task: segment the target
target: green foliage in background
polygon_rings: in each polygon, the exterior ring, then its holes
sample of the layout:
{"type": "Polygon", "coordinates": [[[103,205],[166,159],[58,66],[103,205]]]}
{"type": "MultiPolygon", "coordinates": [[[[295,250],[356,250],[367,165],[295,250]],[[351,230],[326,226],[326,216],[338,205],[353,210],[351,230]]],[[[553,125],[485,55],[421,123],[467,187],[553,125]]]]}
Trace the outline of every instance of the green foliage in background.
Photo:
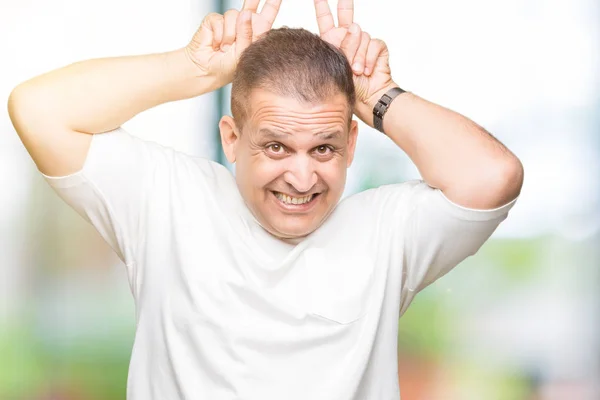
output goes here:
{"type": "Polygon", "coordinates": [[[82,337],[72,341],[67,345],[50,340],[36,337],[34,327],[26,324],[15,325],[11,328],[4,329],[0,338],[0,355],[2,359],[0,366],[0,399],[32,400],[49,398],[98,400],[124,399],[126,394],[126,383],[133,336],[133,332],[129,330],[111,332],[100,339],[82,337]]]}

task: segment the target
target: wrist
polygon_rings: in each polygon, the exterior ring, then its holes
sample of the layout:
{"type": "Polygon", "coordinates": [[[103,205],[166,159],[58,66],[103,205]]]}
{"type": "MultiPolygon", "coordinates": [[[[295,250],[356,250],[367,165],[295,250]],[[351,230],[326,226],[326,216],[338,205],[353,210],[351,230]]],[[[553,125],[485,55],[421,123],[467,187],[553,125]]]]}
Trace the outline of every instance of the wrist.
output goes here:
{"type": "Polygon", "coordinates": [[[390,90],[394,88],[398,88],[399,86],[394,82],[390,82],[390,83],[386,85],[382,88],[374,93],[367,99],[363,102],[369,109],[372,112],[375,106],[384,94],[385,94],[390,90]]]}
{"type": "Polygon", "coordinates": [[[181,48],[176,50],[164,53],[165,61],[165,72],[172,84],[174,89],[177,88],[177,100],[182,99],[196,97],[217,89],[221,86],[214,77],[208,75],[192,61],[188,53],[187,48],[181,48]]]}
{"type": "Polygon", "coordinates": [[[373,111],[375,106],[384,94],[388,92],[390,89],[400,87],[395,82],[391,81],[390,82],[372,94],[364,100],[360,100],[356,102],[355,110],[355,114],[364,122],[369,126],[374,128],[373,117],[373,111]]]}

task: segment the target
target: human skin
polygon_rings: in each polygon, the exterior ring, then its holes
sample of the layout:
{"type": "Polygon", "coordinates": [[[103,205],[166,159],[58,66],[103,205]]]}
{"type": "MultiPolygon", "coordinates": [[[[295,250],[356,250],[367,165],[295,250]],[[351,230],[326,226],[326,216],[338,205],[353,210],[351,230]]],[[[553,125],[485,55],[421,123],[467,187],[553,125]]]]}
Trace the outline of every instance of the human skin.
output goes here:
{"type": "MultiPolygon", "coordinates": [[[[518,158],[483,128],[463,115],[428,101],[412,93],[403,93],[394,100],[384,118],[384,130],[389,138],[411,158],[427,184],[441,190],[447,198],[460,206],[477,209],[492,209],[508,203],[519,195],[523,182],[523,166],[518,158]]],[[[400,86],[392,79],[389,63],[389,52],[385,42],[371,37],[353,22],[354,12],[353,0],[338,0],[338,27],[336,25],[326,0],[315,0],[314,4],[321,37],[344,52],[353,68],[357,98],[354,113],[363,121],[373,127],[372,111],[379,98],[391,88],[400,86]]]]}
{"type": "MultiPolygon", "coordinates": [[[[282,0],[268,0],[261,13],[257,11],[259,0],[246,0],[242,13],[232,9],[223,15],[209,14],[187,46],[167,53],[82,61],[26,81],[13,90],[9,98],[9,114],[19,136],[40,171],[49,176],[68,175],[82,169],[93,134],[103,133],[116,128],[142,111],[163,103],[197,96],[211,91],[231,82],[239,57],[242,51],[271,27],[282,0]]],[[[336,124],[341,126],[341,102],[334,96],[317,104],[300,104],[273,98],[273,94],[254,90],[252,94],[254,132],[246,137],[237,131],[235,121],[226,116],[219,125],[227,157],[237,163],[238,185],[248,207],[267,230],[280,239],[293,241],[305,236],[316,229],[332,211],[343,190],[347,168],[351,161],[356,141],[356,123],[345,120],[346,141],[333,159],[325,162],[318,161],[313,150],[326,143],[314,140],[311,136],[336,124]],[[293,157],[275,160],[272,153],[258,153],[256,134],[264,124],[274,126],[276,122],[293,136],[293,144],[286,147],[283,140],[275,141],[282,147],[268,147],[292,151],[293,157]],[[322,191],[324,195],[316,198],[320,203],[308,212],[278,209],[279,205],[268,198],[274,190],[293,196],[322,191]],[[321,113],[329,115],[322,123],[306,123],[321,113]],[[264,162],[276,162],[277,168],[268,171],[264,162]]],[[[519,195],[523,180],[523,168],[517,157],[481,127],[466,117],[410,93],[404,93],[394,100],[384,120],[384,132],[412,159],[427,184],[440,189],[452,201],[461,206],[480,209],[490,209],[503,205],[519,195]]],[[[353,22],[353,0],[339,0],[337,27],[325,0],[314,0],[321,37],[344,52],[353,67],[357,98],[353,109],[357,117],[373,127],[372,110],[378,99],[390,88],[398,86],[391,76],[388,48],[383,41],[372,38],[353,22]]]]}
{"type": "Polygon", "coordinates": [[[281,0],[269,0],[260,12],[256,11],[260,0],[246,0],[243,11],[231,10],[223,15],[209,13],[186,47],[164,53],[85,60],[46,73],[23,82],[13,89],[8,100],[9,115],[17,133],[39,170],[48,176],[60,176],[75,173],[82,168],[91,142],[92,134],[99,134],[113,130],[143,111],[164,103],[195,97],[219,88],[231,82],[240,55],[253,41],[270,29],[278,11],[281,0]]]}
{"type": "Polygon", "coordinates": [[[246,204],[263,227],[274,236],[292,243],[316,230],[336,206],[344,190],[347,169],[352,163],[358,130],[356,121],[349,121],[349,105],[346,96],[340,93],[317,103],[303,103],[293,98],[280,96],[262,89],[254,89],[250,97],[248,115],[240,129],[232,117],[223,116],[220,125],[223,147],[229,161],[236,164],[236,181],[246,204]],[[282,194],[299,199],[314,195],[306,205],[286,205],[284,201],[278,199],[277,194],[282,194]]]}
{"type": "MultiPolygon", "coordinates": [[[[262,226],[272,234],[284,240],[294,242],[316,230],[331,212],[342,194],[346,179],[346,170],[352,162],[356,140],[356,121],[348,121],[344,114],[344,99],[325,99],[316,104],[304,104],[292,99],[286,99],[262,90],[254,90],[250,97],[251,111],[249,121],[236,121],[228,116],[223,117],[220,124],[223,147],[229,161],[236,164],[238,186],[246,203],[262,226]],[[315,149],[328,143],[314,139],[314,134],[330,127],[335,130],[335,125],[346,132],[346,140],[336,144],[331,160],[324,160],[315,155],[315,149]],[[277,191],[299,199],[314,193],[323,193],[312,201],[313,208],[295,210],[283,209],[276,195],[277,191]],[[281,134],[279,138],[263,138],[260,132],[264,127],[281,134]],[[277,145],[278,155],[273,154],[272,147],[277,145]]],[[[522,186],[523,170],[520,161],[507,149],[482,128],[464,116],[425,100],[411,93],[404,93],[394,101],[384,119],[384,131],[414,162],[428,185],[441,189],[451,201],[465,207],[483,209],[496,208],[507,203],[518,195],[522,186]]],[[[372,38],[353,22],[353,0],[339,0],[337,27],[326,0],[315,0],[315,7],[321,38],[342,50],[353,67],[357,98],[354,113],[368,125],[373,126],[372,110],[379,98],[390,89],[398,86],[391,77],[388,48],[383,41],[372,38]]]]}

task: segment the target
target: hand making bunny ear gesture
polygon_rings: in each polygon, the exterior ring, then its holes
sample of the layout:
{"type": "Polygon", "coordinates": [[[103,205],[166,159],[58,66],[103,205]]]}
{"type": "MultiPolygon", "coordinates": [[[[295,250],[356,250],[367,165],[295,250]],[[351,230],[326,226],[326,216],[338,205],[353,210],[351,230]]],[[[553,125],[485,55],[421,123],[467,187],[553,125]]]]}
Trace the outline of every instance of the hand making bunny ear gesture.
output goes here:
{"type": "Polygon", "coordinates": [[[370,111],[381,95],[391,88],[396,86],[392,80],[389,62],[389,54],[387,46],[382,40],[373,39],[354,22],[354,0],[338,0],[338,26],[336,26],[332,13],[326,0],[315,0],[314,2],[319,30],[321,38],[341,50],[346,56],[353,70],[357,98],[357,102],[371,107],[368,114],[364,116],[358,115],[361,119],[371,121],[370,111]]]}
{"type": "Polygon", "coordinates": [[[245,0],[241,11],[233,9],[226,11],[224,15],[213,13],[207,15],[191,41],[186,47],[186,53],[191,60],[198,68],[201,75],[214,77],[216,84],[220,87],[230,83],[233,77],[238,60],[244,50],[262,35],[271,29],[279,10],[282,0],[267,0],[259,13],[258,10],[260,0],[245,0]]]}

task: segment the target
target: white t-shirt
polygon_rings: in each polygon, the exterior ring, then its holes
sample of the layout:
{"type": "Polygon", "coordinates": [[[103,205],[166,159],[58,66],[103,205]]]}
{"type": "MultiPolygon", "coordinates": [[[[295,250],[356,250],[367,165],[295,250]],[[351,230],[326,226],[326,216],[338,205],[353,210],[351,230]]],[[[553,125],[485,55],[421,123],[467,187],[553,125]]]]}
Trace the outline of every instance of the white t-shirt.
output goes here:
{"type": "Polygon", "coordinates": [[[63,200],[91,223],[125,263],[136,307],[136,332],[128,376],[128,400],[204,399],[217,400],[399,400],[397,361],[398,320],[417,293],[479,249],[507,214],[515,201],[497,209],[483,211],[464,208],[450,202],[441,192],[418,180],[367,190],[342,200],[321,227],[297,245],[286,244],[269,235],[256,221],[241,199],[234,177],[225,167],[205,159],[191,156],[133,136],[121,128],[94,137],[82,171],[63,177],[44,177],[63,200]]]}

